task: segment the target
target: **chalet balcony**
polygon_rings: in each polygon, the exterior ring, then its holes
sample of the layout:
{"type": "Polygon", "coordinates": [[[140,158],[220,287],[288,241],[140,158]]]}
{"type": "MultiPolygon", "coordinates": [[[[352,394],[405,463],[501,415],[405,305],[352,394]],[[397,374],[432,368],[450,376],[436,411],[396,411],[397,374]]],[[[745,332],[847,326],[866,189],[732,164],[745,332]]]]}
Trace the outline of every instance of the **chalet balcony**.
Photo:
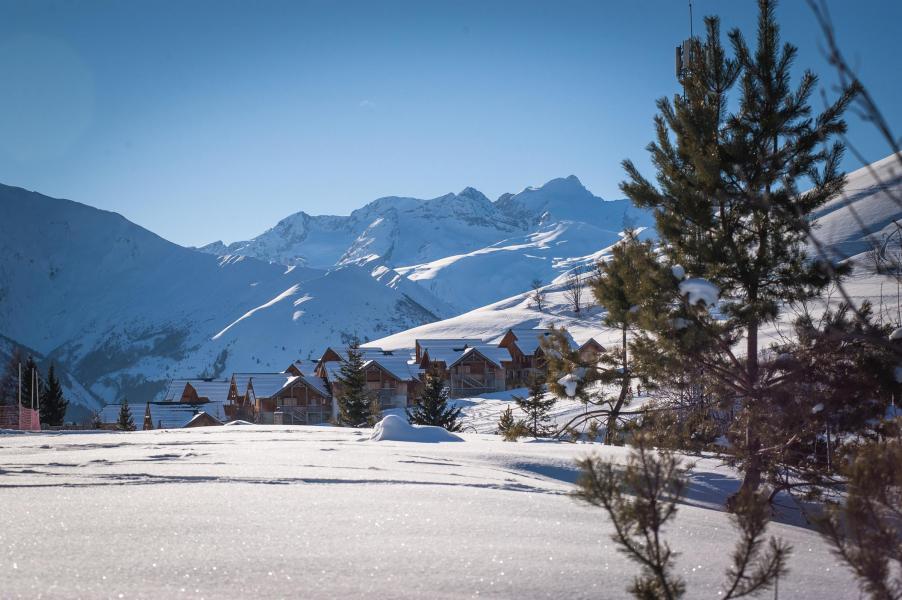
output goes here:
{"type": "Polygon", "coordinates": [[[451,390],[450,395],[454,397],[460,397],[475,396],[486,393],[501,391],[505,389],[505,380],[494,377],[488,377],[476,375],[452,375],[450,383],[451,390]]]}
{"type": "Polygon", "coordinates": [[[325,407],[282,406],[277,408],[276,412],[273,415],[273,423],[278,424],[293,425],[318,424],[326,422],[329,416],[325,407]]]}

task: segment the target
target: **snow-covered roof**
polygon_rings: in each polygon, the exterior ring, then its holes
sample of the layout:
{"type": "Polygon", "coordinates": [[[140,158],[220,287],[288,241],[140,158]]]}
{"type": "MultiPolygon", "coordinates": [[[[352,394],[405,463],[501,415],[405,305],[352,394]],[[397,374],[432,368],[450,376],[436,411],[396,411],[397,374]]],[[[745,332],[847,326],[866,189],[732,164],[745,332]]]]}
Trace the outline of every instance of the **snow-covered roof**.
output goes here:
{"type": "MultiPolygon", "coordinates": [[[[535,354],[536,350],[540,347],[540,341],[549,337],[552,333],[552,329],[540,328],[510,328],[502,335],[492,341],[499,344],[509,330],[515,336],[517,347],[527,356],[535,354]]],[[[564,334],[571,348],[575,349],[579,347],[571,335],[564,329],[564,334]]]]}
{"type": "Polygon", "coordinates": [[[412,362],[407,355],[380,356],[366,361],[365,366],[376,364],[380,366],[399,380],[406,381],[417,379],[419,370],[417,365],[412,362]]]}
{"type": "Polygon", "coordinates": [[[476,338],[440,339],[417,339],[416,341],[422,352],[427,352],[431,361],[436,362],[443,362],[448,366],[458,359],[463,351],[470,347],[482,346],[486,344],[483,340],[476,338]]]}
{"type": "Polygon", "coordinates": [[[323,379],[319,377],[314,374],[306,375],[303,376],[303,380],[323,396],[325,397],[329,397],[330,393],[323,379]]]}
{"type": "Polygon", "coordinates": [[[211,401],[218,402],[223,402],[227,400],[230,383],[229,380],[219,379],[199,379],[172,379],[167,387],[162,399],[163,402],[179,402],[188,383],[195,389],[199,398],[205,398],[211,401]]]}
{"type": "MultiPolygon", "coordinates": [[[[153,429],[178,428],[183,427],[194,418],[197,413],[204,412],[222,422],[227,420],[224,408],[226,403],[219,401],[194,404],[177,402],[152,402],[148,404],[138,404],[130,405],[132,416],[137,430],[143,430],[145,413],[149,406],[153,429]]],[[[108,404],[100,411],[100,419],[103,424],[115,424],[118,420],[121,404],[108,404]]]]}
{"type": "Polygon", "coordinates": [[[200,411],[193,416],[184,426],[186,427],[197,421],[199,421],[205,417],[209,416],[216,420],[220,425],[223,422],[219,419],[217,419],[205,411],[200,411]]]}
{"type": "Polygon", "coordinates": [[[449,368],[466,358],[476,353],[480,354],[485,358],[492,362],[497,366],[501,366],[502,361],[511,361],[511,356],[508,350],[494,345],[480,344],[481,345],[469,347],[462,351],[456,359],[452,362],[446,363],[449,368]]]}
{"type": "MultiPolygon", "coordinates": [[[[375,363],[401,381],[409,381],[418,378],[419,368],[410,359],[412,351],[405,349],[390,351],[375,347],[361,347],[359,349],[365,368],[375,363]]],[[[342,361],[332,361],[322,363],[328,381],[334,381],[340,372],[342,361]]],[[[347,349],[339,349],[332,347],[331,349],[345,360],[347,359],[347,349]]]]}
{"type": "Polygon", "coordinates": [[[237,373],[233,374],[239,394],[243,394],[249,383],[253,388],[255,397],[260,398],[269,398],[275,395],[285,387],[298,378],[298,377],[289,373],[279,372],[281,373],[262,372],[260,373],[237,373]]]}

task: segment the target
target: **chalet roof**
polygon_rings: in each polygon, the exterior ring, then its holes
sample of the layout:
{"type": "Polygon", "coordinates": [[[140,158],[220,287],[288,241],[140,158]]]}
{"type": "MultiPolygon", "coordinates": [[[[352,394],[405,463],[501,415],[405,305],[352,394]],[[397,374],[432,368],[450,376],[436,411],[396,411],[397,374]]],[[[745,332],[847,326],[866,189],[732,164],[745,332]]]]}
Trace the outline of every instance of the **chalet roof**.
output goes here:
{"type": "Polygon", "coordinates": [[[365,361],[365,367],[375,363],[380,366],[399,380],[404,381],[409,381],[417,379],[419,370],[417,365],[411,361],[408,356],[403,355],[381,356],[365,361]]]}
{"type": "MultiPolygon", "coordinates": [[[[407,350],[386,350],[376,347],[360,347],[359,350],[365,367],[376,364],[401,381],[410,381],[418,378],[419,368],[410,359],[411,352],[407,350]]],[[[322,363],[328,381],[335,381],[336,377],[340,371],[342,362],[333,360],[322,363]]],[[[331,347],[330,349],[345,360],[347,359],[347,348],[342,349],[331,347]]]]}
{"type": "Polygon", "coordinates": [[[205,422],[211,422],[212,424],[216,424],[221,425],[222,421],[211,415],[205,411],[200,411],[191,418],[184,426],[185,427],[197,426],[205,422]]]}
{"type": "MultiPolygon", "coordinates": [[[[196,413],[205,412],[223,423],[227,419],[223,402],[209,402],[196,404],[176,402],[150,402],[152,403],[130,405],[133,419],[138,430],[143,430],[145,413],[149,406],[153,429],[168,428],[182,428],[195,417],[196,413]]],[[[100,419],[103,424],[115,424],[118,419],[121,404],[108,404],[100,411],[100,419]]]]}
{"type": "Polygon", "coordinates": [[[175,379],[171,380],[165,391],[162,402],[179,402],[183,394],[186,385],[189,384],[196,390],[199,398],[205,398],[214,402],[223,402],[227,400],[230,383],[229,380],[221,379],[175,379]]]}
{"type": "Polygon", "coordinates": [[[586,347],[587,346],[594,344],[600,346],[598,347],[604,348],[604,346],[593,337],[590,337],[590,338],[580,345],[579,348],[580,350],[586,347]]]}
{"type": "Polygon", "coordinates": [[[302,379],[323,396],[328,398],[331,395],[323,379],[313,374],[307,375],[305,374],[302,379]]]}
{"type": "Polygon", "coordinates": [[[416,342],[423,352],[428,352],[430,360],[434,362],[443,362],[448,366],[458,359],[461,353],[469,347],[476,347],[485,345],[484,340],[473,338],[461,338],[455,339],[449,338],[447,339],[418,339],[416,342]]]}
{"type": "MultiPolygon", "coordinates": [[[[364,361],[374,359],[381,357],[405,356],[409,351],[401,350],[385,350],[379,347],[365,347],[361,346],[358,349],[364,361]]],[[[348,355],[347,348],[330,347],[323,353],[323,357],[330,350],[339,356],[341,360],[347,360],[348,355]]],[[[339,362],[337,361],[327,361],[330,362],[339,362]]]]}
{"type": "Polygon", "coordinates": [[[269,398],[275,395],[285,387],[298,378],[298,377],[289,373],[279,372],[280,373],[264,372],[258,373],[238,373],[232,374],[239,392],[242,395],[247,389],[248,384],[252,385],[255,397],[260,398],[269,398]]]}
{"type": "Polygon", "coordinates": [[[477,346],[468,347],[462,351],[456,359],[452,362],[446,363],[449,369],[466,358],[476,354],[480,355],[500,368],[502,361],[511,361],[511,356],[508,350],[494,345],[485,344],[481,344],[477,346]]]}
{"type": "MultiPolygon", "coordinates": [[[[508,332],[512,333],[516,339],[517,347],[527,356],[534,355],[536,351],[540,346],[540,341],[548,337],[552,334],[552,330],[547,328],[510,328],[502,335],[492,342],[498,345],[508,332]]],[[[578,345],[568,331],[563,331],[569,345],[573,349],[577,349],[578,345]]]]}
{"type": "MultiPolygon", "coordinates": [[[[378,365],[394,377],[402,381],[410,381],[418,379],[419,370],[418,366],[405,355],[381,355],[374,358],[368,358],[364,357],[364,368],[374,365],[378,365]]],[[[342,363],[337,361],[332,361],[325,363],[324,368],[328,381],[335,381],[340,373],[342,363]]]]}

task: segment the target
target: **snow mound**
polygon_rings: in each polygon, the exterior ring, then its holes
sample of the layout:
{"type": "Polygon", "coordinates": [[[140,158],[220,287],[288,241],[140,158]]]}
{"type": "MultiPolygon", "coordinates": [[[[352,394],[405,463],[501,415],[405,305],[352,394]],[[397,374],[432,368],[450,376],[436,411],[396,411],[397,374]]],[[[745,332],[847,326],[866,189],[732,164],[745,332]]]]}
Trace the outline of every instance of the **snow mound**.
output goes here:
{"type": "Polygon", "coordinates": [[[375,425],[373,433],[370,438],[371,441],[396,441],[430,443],[464,441],[460,437],[449,432],[443,428],[435,426],[412,425],[398,415],[388,415],[375,425]]]}
{"type": "Polygon", "coordinates": [[[680,282],[679,287],[681,295],[687,296],[690,304],[694,305],[701,301],[708,306],[714,306],[717,302],[720,291],[718,287],[706,279],[700,278],[693,278],[680,282]]]}
{"type": "Polygon", "coordinates": [[[223,425],[228,426],[239,426],[252,425],[254,424],[245,420],[234,420],[228,422],[223,425]]]}

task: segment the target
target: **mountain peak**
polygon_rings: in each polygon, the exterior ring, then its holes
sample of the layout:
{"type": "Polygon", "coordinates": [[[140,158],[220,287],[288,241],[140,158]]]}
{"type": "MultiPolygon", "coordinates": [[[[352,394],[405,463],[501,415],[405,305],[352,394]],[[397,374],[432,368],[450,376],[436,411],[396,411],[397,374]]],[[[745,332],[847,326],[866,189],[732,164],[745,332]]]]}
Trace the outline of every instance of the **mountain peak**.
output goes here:
{"type": "Polygon", "coordinates": [[[539,188],[533,188],[538,190],[556,192],[556,193],[567,192],[572,193],[576,192],[582,195],[592,195],[585,187],[576,175],[570,175],[566,177],[552,179],[539,188]]]}
{"type": "Polygon", "coordinates": [[[484,194],[478,190],[472,187],[468,186],[461,191],[458,196],[466,198],[475,200],[489,202],[488,198],[484,194]]]}

